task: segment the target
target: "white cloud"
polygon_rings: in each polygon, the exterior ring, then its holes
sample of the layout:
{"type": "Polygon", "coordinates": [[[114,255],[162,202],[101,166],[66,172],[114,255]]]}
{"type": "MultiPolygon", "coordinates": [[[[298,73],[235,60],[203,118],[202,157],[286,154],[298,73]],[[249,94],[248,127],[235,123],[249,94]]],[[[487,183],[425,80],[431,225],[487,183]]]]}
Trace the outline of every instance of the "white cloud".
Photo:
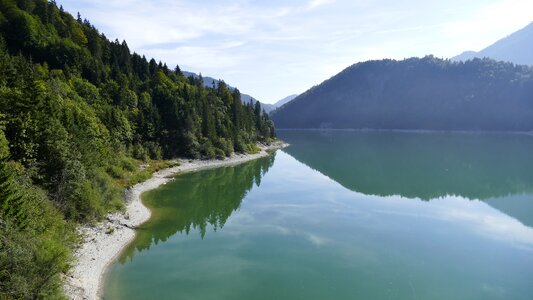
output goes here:
{"type": "Polygon", "coordinates": [[[167,62],[172,61],[183,61],[184,63],[180,64],[180,68],[187,67],[191,71],[206,73],[201,70],[221,70],[231,68],[231,69],[238,68],[243,58],[237,54],[229,55],[224,51],[228,48],[219,47],[187,46],[168,49],[150,49],[140,50],[144,53],[148,53],[151,56],[156,57],[160,60],[167,62]]]}
{"type": "Polygon", "coordinates": [[[335,0],[312,0],[308,3],[308,7],[309,9],[313,9],[323,5],[331,4],[335,2],[335,0]]]}
{"type": "Polygon", "coordinates": [[[488,205],[480,201],[466,201],[463,199],[454,199],[454,196],[446,200],[456,202],[453,206],[442,207],[440,211],[440,216],[444,219],[469,223],[468,227],[473,229],[476,233],[489,239],[502,240],[533,251],[533,229],[524,225],[515,219],[488,207],[488,205]]]}
{"type": "Polygon", "coordinates": [[[74,15],[78,11],[111,39],[125,39],[132,50],[163,60],[170,66],[177,64],[213,77],[222,78],[262,101],[273,102],[289,94],[300,93],[328,78],[351,64],[368,59],[413,57],[434,54],[439,57],[449,57],[466,50],[478,50],[533,21],[533,3],[529,0],[474,0],[466,2],[459,0],[437,2],[421,0],[398,1],[388,0],[311,0],[258,2],[243,0],[170,1],[110,0],[65,0],[59,2],[74,15]]]}
{"type": "Polygon", "coordinates": [[[500,39],[527,25],[533,21],[533,2],[529,0],[516,0],[512,1],[501,1],[490,3],[476,11],[474,15],[469,18],[455,20],[443,25],[443,30],[444,36],[448,39],[453,40],[457,39],[461,41],[460,45],[462,49],[478,51],[500,39]]]}

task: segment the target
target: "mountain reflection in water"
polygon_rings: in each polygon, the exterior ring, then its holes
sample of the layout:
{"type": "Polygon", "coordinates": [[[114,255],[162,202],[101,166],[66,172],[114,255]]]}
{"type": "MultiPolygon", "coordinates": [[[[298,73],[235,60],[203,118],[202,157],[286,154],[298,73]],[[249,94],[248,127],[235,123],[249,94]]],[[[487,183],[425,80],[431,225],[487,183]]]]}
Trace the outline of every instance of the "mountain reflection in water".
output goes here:
{"type": "Polygon", "coordinates": [[[369,195],[389,196],[398,195],[407,198],[418,198],[422,200],[429,200],[447,196],[460,196],[464,198],[481,200],[533,228],[533,136],[522,134],[458,133],[424,132],[358,131],[296,131],[288,130],[279,132],[280,137],[291,145],[283,150],[299,161],[329,177],[350,190],[369,195]]]}

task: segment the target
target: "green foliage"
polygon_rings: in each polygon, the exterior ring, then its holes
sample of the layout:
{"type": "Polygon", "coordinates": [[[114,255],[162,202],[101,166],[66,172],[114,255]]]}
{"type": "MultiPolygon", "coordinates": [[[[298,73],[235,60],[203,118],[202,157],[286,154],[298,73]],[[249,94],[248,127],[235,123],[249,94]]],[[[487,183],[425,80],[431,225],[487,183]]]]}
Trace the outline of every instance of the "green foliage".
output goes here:
{"type": "Polygon", "coordinates": [[[9,155],[9,151],[7,147],[7,141],[3,132],[4,128],[0,127],[0,220],[9,220],[12,224],[18,228],[26,228],[28,221],[28,208],[22,193],[18,190],[13,172],[7,163],[6,160],[9,155]]]}
{"type": "Polygon", "coordinates": [[[166,165],[153,160],[183,156],[192,157],[223,158],[237,152],[256,151],[253,147],[257,141],[267,141],[274,136],[272,124],[264,112],[259,111],[250,104],[243,104],[238,90],[230,90],[223,82],[216,87],[207,88],[197,79],[184,77],[179,69],[172,71],[165,65],[130,52],[126,42],[110,41],[86,20],[77,20],[57,7],[54,1],[38,0],[0,0],[0,159],[0,298],[53,298],[58,296],[58,274],[66,268],[73,235],[71,223],[99,221],[107,212],[122,208],[122,192],[125,187],[147,179],[155,169],[166,165]],[[150,162],[150,167],[141,171],[138,167],[141,162],[150,162]]]}
{"type": "Polygon", "coordinates": [[[259,146],[258,148],[256,144],[254,144],[250,143],[252,144],[247,144],[247,152],[250,153],[259,153],[260,151],[259,146]]]}
{"type": "MultiPolygon", "coordinates": [[[[20,165],[11,163],[7,168],[12,176],[10,191],[17,194],[22,201],[15,207],[22,208],[23,217],[17,214],[5,215],[0,216],[0,299],[54,298],[61,293],[61,274],[67,270],[71,260],[70,249],[75,241],[73,227],[66,222],[63,217],[52,204],[49,200],[46,192],[32,184],[31,179],[27,177],[28,171],[20,165]]],[[[5,162],[2,170],[6,171],[5,162]]]]}
{"type": "Polygon", "coordinates": [[[26,204],[20,191],[17,190],[15,186],[15,182],[12,175],[5,161],[0,161],[0,219],[10,220],[15,225],[20,228],[26,227],[28,220],[26,204]]]}

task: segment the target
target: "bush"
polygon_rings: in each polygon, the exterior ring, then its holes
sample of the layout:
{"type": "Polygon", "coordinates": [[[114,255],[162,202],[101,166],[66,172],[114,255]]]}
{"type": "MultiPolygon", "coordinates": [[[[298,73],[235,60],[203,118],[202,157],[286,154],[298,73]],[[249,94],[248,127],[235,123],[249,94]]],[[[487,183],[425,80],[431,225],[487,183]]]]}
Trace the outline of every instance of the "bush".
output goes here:
{"type": "Polygon", "coordinates": [[[220,160],[224,159],[226,157],[226,153],[221,149],[217,148],[215,150],[215,157],[220,160]]]}
{"type": "Polygon", "coordinates": [[[111,176],[102,170],[97,170],[91,176],[93,179],[93,184],[98,190],[101,196],[104,206],[108,209],[115,211],[122,209],[124,205],[122,195],[122,191],[120,187],[113,183],[111,176]]]}
{"type": "Polygon", "coordinates": [[[214,148],[209,140],[205,140],[200,147],[200,152],[201,154],[209,159],[211,159],[215,158],[216,155],[215,148],[214,148]]]}
{"type": "Polygon", "coordinates": [[[126,171],[133,172],[131,171],[136,171],[138,168],[138,161],[137,161],[134,159],[124,156],[122,156],[120,162],[120,166],[126,171]]]}
{"type": "Polygon", "coordinates": [[[246,144],[241,137],[237,137],[234,143],[234,151],[239,153],[243,153],[247,152],[247,146],[246,144]]]}
{"type": "Polygon", "coordinates": [[[249,143],[251,144],[247,144],[247,151],[245,152],[252,154],[259,153],[261,149],[255,144],[249,143]]]}
{"type": "MultiPolygon", "coordinates": [[[[229,157],[234,151],[233,142],[232,144],[231,140],[223,138],[221,138],[217,140],[217,142],[216,147],[222,150],[224,154],[223,153],[222,157],[229,157]]],[[[217,157],[219,155],[221,155],[217,153],[217,157]]]]}
{"type": "Polygon", "coordinates": [[[132,152],[132,156],[136,159],[143,161],[147,161],[149,159],[149,155],[148,153],[141,144],[137,143],[133,146],[132,152]]]}
{"type": "Polygon", "coordinates": [[[30,180],[26,175],[23,169],[17,168],[18,171],[10,170],[16,179],[13,183],[14,191],[19,191],[25,205],[24,213],[27,220],[23,229],[16,226],[17,220],[13,218],[7,218],[0,216],[0,299],[13,299],[60,298],[62,293],[61,288],[61,274],[66,271],[72,258],[70,249],[76,240],[73,226],[65,221],[62,216],[49,200],[45,191],[32,185],[30,180]]]}
{"type": "Polygon", "coordinates": [[[162,157],[162,150],[160,146],[155,142],[146,142],[145,145],[145,147],[147,150],[149,157],[153,159],[160,160],[162,157]]]}
{"type": "Polygon", "coordinates": [[[152,173],[148,171],[142,171],[134,173],[127,181],[127,186],[132,186],[136,184],[147,180],[152,177],[152,173]]]}
{"type": "Polygon", "coordinates": [[[123,178],[125,174],[125,171],[119,166],[109,166],[107,169],[107,173],[116,179],[123,178]]]}

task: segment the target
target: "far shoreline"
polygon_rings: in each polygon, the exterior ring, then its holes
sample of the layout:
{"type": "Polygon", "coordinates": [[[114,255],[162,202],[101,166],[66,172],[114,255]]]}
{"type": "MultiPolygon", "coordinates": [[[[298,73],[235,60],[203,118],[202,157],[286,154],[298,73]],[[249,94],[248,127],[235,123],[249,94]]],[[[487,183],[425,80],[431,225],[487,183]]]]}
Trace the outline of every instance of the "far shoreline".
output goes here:
{"type": "Polygon", "coordinates": [[[70,299],[101,299],[103,290],[103,281],[108,269],[124,249],[135,237],[137,227],[150,219],[151,212],[142,202],[141,195],[145,192],[156,188],[172,180],[173,176],[188,172],[192,172],[221,167],[231,166],[268,156],[271,152],[289,145],[280,141],[267,146],[260,145],[260,152],[252,154],[234,154],[230,157],[223,160],[195,160],[183,159],[177,160],[181,165],[161,170],[153,174],[151,178],[126,190],[125,194],[126,212],[109,214],[105,220],[93,227],[85,225],[78,229],[84,241],[75,252],[76,263],[65,277],[64,287],[65,295],[70,299]]]}
{"type": "Polygon", "coordinates": [[[402,133],[425,134],[431,133],[450,134],[502,134],[525,135],[533,135],[533,131],[516,131],[494,130],[450,130],[428,129],[389,129],[367,128],[276,128],[276,130],[281,132],[286,131],[298,131],[321,132],[348,132],[371,133],[375,132],[380,133],[402,133]]]}

